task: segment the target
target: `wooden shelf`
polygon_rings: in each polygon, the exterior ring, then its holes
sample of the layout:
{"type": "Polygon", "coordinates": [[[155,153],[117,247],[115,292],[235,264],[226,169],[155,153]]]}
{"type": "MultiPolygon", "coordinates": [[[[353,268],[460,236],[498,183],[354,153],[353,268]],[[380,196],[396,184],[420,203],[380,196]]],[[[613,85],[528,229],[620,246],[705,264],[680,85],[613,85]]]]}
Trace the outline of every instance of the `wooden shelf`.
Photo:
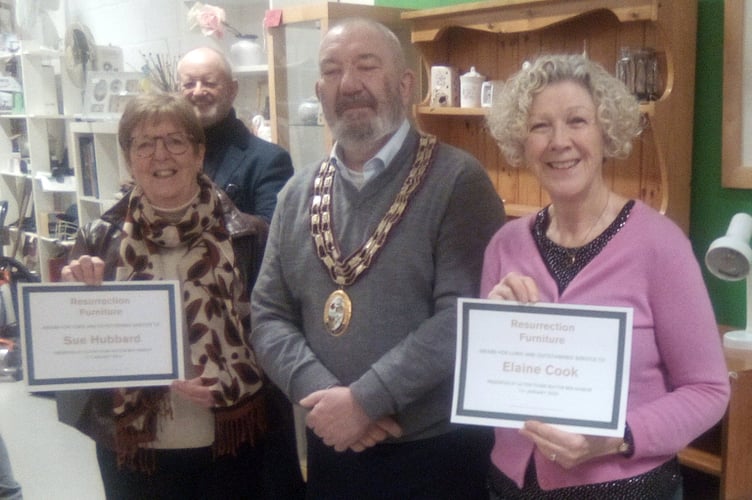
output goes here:
{"type": "Polygon", "coordinates": [[[435,41],[445,27],[460,25],[470,29],[499,33],[517,33],[535,31],[574,19],[594,9],[601,9],[611,11],[620,22],[647,21],[658,21],[659,0],[569,0],[565,1],[547,0],[494,0],[414,11],[404,13],[401,18],[414,23],[412,42],[435,41]]]}
{"type": "Polygon", "coordinates": [[[721,477],[722,473],[722,461],[721,457],[713,453],[694,448],[690,446],[686,448],[679,453],[679,460],[682,465],[698,470],[717,477],[721,477]]]}
{"type": "Polygon", "coordinates": [[[604,171],[605,181],[626,198],[638,199],[670,217],[687,233],[689,226],[697,4],[681,0],[490,0],[480,2],[404,12],[401,17],[411,26],[411,39],[421,57],[420,87],[423,94],[421,101],[414,109],[418,127],[448,143],[470,152],[483,163],[499,194],[511,208],[510,214],[518,213],[517,206],[540,207],[548,203],[547,197],[530,171],[509,166],[502,157],[483,120],[486,108],[442,108],[430,106],[430,75],[432,65],[452,66],[461,74],[473,66],[490,81],[505,80],[519,69],[523,63],[542,53],[586,53],[610,72],[614,70],[620,47],[653,47],[659,57],[661,92],[657,101],[641,103],[640,110],[646,117],[647,128],[635,141],[632,155],[624,160],[608,160],[604,171]]]}
{"type": "MultiPolygon", "coordinates": [[[[731,396],[726,414],[720,423],[698,438],[678,454],[679,460],[682,465],[720,478],[720,498],[724,500],[747,500],[752,498],[752,456],[749,452],[752,447],[752,428],[749,424],[752,419],[752,351],[724,348],[724,352],[731,382],[731,396]]],[[[719,329],[721,334],[731,329],[722,325],[719,329]]]]}

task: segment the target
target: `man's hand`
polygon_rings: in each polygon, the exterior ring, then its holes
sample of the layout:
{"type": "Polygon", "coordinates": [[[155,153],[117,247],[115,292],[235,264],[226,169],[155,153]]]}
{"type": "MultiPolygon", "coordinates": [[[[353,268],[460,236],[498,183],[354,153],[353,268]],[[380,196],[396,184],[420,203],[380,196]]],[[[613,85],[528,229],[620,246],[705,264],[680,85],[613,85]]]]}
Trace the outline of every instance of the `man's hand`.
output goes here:
{"type": "Polygon", "coordinates": [[[360,452],[377,444],[388,437],[400,437],[402,434],[402,430],[395,420],[390,417],[384,417],[371,424],[359,441],[350,446],[351,451],[360,452]]]}
{"type": "MultiPolygon", "coordinates": [[[[306,424],[311,429],[329,446],[333,446],[336,451],[343,451],[358,443],[371,427],[373,423],[360,405],[354,398],[350,389],[346,387],[335,387],[318,391],[312,393],[300,401],[300,405],[311,410],[306,417],[306,424]]],[[[376,430],[373,437],[378,437],[380,431],[376,430]]]]}

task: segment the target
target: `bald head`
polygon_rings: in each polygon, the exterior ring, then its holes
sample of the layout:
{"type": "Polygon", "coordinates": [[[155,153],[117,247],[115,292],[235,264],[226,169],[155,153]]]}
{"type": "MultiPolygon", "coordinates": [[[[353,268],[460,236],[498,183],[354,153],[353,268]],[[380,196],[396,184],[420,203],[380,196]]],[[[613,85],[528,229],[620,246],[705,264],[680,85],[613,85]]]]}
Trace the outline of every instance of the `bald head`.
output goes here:
{"type": "Polygon", "coordinates": [[[222,53],[212,48],[202,47],[190,51],[183,56],[177,66],[177,72],[182,94],[193,106],[204,128],[210,127],[221,121],[229,114],[238,91],[238,82],[233,78],[231,64],[222,53]]]}
{"type": "Polygon", "coordinates": [[[356,156],[368,158],[384,145],[405,120],[415,79],[414,73],[406,67],[405,59],[399,39],[386,27],[369,19],[356,18],[343,21],[329,30],[322,40],[319,52],[319,78],[316,84],[316,93],[321,103],[324,116],[337,143],[352,168],[356,156]]]}
{"type": "Polygon", "coordinates": [[[321,46],[321,51],[325,50],[332,41],[344,36],[348,36],[358,39],[373,41],[374,43],[383,44],[386,53],[390,56],[394,71],[397,73],[401,73],[407,69],[406,60],[400,40],[391,30],[384,25],[380,23],[367,18],[348,18],[341,21],[331,28],[323,38],[321,46]]]}

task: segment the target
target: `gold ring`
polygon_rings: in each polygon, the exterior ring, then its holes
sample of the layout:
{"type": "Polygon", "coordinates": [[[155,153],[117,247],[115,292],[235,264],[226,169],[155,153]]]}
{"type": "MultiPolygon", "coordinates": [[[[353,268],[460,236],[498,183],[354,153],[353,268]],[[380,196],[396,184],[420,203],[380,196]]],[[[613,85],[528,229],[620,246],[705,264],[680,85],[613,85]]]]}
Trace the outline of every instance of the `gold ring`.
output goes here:
{"type": "Polygon", "coordinates": [[[553,462],[556,462],[557,455],[554,451],[550,456],[550,460],[553,462]]]}

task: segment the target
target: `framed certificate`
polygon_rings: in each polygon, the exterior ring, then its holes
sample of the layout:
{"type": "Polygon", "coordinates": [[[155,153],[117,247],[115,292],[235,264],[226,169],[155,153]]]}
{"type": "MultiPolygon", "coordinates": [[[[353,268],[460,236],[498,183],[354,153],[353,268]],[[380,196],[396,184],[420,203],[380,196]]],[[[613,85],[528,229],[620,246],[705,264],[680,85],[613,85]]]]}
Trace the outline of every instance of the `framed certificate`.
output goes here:
{"type": "Polygon", "coordinates": [[[26,383],[29,391],[44,391],[97,388],[168,385],[172,380],[184,378],[182,309],[180,303],[179,285],[177,281],[138,281],[134,282],[107,282],[99,287],[68,283],[19,283],[20,330],[26,383]]]}
{"type": "Polygon", "coordinates": [[[532,305],[513,302],[471,299],[460,299],[458,303],[458,328],[455,379],[451,421],[459,423],[518,428],[528,420],[536,420],[556,425],[566,430],[583,434],[622,437],[624,432],[629,376],[632,328],[632,309],[538,303],[532,305]]]}

